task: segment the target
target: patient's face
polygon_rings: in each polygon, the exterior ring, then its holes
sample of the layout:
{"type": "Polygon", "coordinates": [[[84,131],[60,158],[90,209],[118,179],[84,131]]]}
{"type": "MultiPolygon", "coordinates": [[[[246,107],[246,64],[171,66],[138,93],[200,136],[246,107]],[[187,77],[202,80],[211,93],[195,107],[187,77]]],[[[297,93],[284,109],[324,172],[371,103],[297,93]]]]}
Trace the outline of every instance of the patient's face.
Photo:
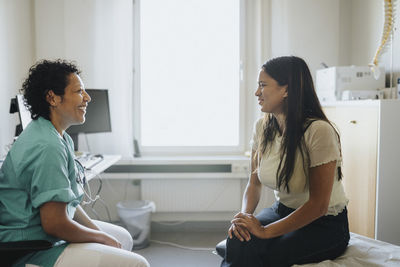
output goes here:
{"type": "Polygon", "coordinates": [[[278,82],[271,77],[262,69],[261,69],[259,73],[258,83],[258,87],[255,94],[258,98],[259,103],[262,112],[273,113],[277,114],[283,112],[283,105],[284,101],[287,96],[287,85],[282,86],[278,84],[278,82]]]}

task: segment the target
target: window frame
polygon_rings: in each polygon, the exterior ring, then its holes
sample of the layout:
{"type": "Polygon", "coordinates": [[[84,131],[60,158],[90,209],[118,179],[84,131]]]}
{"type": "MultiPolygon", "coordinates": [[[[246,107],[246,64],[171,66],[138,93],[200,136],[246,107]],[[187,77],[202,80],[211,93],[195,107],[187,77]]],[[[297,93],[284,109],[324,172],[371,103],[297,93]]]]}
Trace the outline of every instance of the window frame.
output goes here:
{"type": "Polygon", "coordinates": [[[237,146],[142,146],[140,129],[141,123],[141,105],[140,101],[141,97],[140,86],[140,5],[141,0],[133,0],[133,59],[133,78],[132,82],[133,88],[132,100],[133,106],[133,139],[138,141],[140,149],[141,156],[168,156],[219,155],[242,155],[245,151],[247,142],[245,142],[246,134],[245,129],[246,125],[245,121],[246,117],[246,96],[243,60],[245,57],[245,12],[245,0],[239,0],[239,76],[239,123],[238,127],[239,135],[239,142],[237,146]]]}

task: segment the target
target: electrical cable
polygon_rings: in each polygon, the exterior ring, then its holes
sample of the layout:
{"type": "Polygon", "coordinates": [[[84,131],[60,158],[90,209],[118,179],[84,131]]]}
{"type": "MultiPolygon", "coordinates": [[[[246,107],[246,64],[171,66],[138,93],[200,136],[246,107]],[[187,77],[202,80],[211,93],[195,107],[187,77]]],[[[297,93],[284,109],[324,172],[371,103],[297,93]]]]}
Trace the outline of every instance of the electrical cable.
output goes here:
{"type": "Polygon", "coordinates": [[[171,226],[180,225],[185,223],[188,221],[183,220],[185,221],[168,222],[156,221],[153,222],[161,225],[169,226],[171,226]]]}
{"type": "Polygon", "coordinates": [[[209,248],[197,247],[193,247],[185,246],[171,242],[162,241],[158,240],[150,239],[150,242],[156,243],[164,245],[167,245],[183,249],[195,251],[213,251],[216,249],[214,248],[209,248]]]}
{"type": "Polygon", "coordinates": [[[90,147],[87,135],[88,134],[84,133],[86,144],[87,150],[90,154],[91,149],[90,151],[90,147]]]}
{"type": "Polygon", "coordinates": [[[100,193],[102,189],[103,185],[103,181],[100,175],[96,173],[94,179],[98,179],[99,183],[99,187],[96,194],[96,201],[94,201],[91,207],[92,210],[98,215],[96,215],[99,219],[100,217],[94,207],[97,202],[97,200],[100,201],[100,202],[104,207],[105,208],[108,219],[108,222],[112,222],[111,217],[108,205],[106,203],[100,196],[100,193]]]}
{"type": "Polygon", "coordinates": [[[97,220],[100,220],[100,217],[96,210],[92,207],[94,206],[90,206],[90,210],[95,216],[97,220]]]}
{"type": "MultiPolygon", "coordinates": [[[[107,186],[109,186],[108,191],[111,191],[115,196],[119,198],[121,195],[120,193],[116,192],[113,188],[113,187],[108,179],[104,179],[105,183],[109,185],[107,186]]],[[[98,174],[97,176],[101,178],[102,177],[98,174]]]]}
{"type": "Polygon", "coordinates": [[[124,195],[123,200],[126,201],[127,199],[127,192],[128,188],[127,190],[129,183],[130,180],[126,180],[125,183],[124,191],[124,195]]]}
{"type": "Polygon", "coordinates": [[[99,198],[100,203],[102,203],[106,210],[107,215],[108,219],[108,222],[112,223],[110,222],[112,222],[111,217],[109,210],[109,207],[108,206],[103,199],[99,198]]]}
{"type": "Polygon", "coordinates": [[[99,183],[99,187],[97,191],[96,195],[99,195],[102,188],[103,184],[101,177],[98,175],[94,176],[97,178],[98,178],[99,183]]]}

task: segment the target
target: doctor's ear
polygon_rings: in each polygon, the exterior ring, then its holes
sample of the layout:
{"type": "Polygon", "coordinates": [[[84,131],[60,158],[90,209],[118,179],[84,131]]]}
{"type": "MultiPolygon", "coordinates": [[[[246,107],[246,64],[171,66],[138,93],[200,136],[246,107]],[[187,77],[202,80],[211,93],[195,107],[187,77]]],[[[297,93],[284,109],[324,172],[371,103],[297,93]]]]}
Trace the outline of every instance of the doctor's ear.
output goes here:
{"type": "Polygon", "coordinates": [[[50,106],[54,107],[57,106],[57,100],[56,102],[57,95],[51,90],[49,90],[46,94],[46,100],[50,105],[50,106]]]}

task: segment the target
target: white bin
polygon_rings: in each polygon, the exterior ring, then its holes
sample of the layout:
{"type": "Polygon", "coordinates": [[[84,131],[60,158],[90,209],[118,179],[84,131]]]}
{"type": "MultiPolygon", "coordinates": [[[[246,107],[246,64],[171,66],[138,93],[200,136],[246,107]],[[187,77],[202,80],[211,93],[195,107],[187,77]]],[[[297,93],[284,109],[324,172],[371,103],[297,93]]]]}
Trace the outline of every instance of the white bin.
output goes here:
{"type": "Polygon", "coordinates": [[[146,200],[130,200],[126,201],[122,201],[117,203],[118,214],[121,220],[131,235],[133,239],[133,249],[140,249],[148,246],[150,237],[151,212],[155,212],[155,206],[154,202],[146,200]]]}

